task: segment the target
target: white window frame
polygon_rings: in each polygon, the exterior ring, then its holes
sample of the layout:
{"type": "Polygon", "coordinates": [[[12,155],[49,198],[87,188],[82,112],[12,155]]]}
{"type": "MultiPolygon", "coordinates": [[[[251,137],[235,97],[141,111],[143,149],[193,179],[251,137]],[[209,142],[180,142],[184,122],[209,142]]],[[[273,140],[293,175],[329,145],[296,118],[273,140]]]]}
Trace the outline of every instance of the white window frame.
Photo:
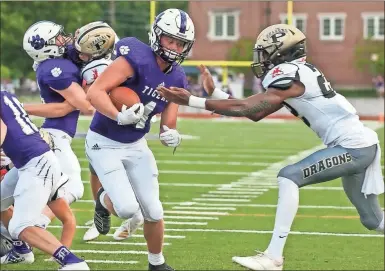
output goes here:
{"type": "Polygon", "coordinates": [[[384,35],[380,35],[379,32],[380,23],[379,23],[381,18],[384,19],[384,13],[376,12],[363,12],[361,15],[361,16],[363,20],[363,35],[365,39],[368,39],[369,38],[368,33],[368,19],[374,19],[374,36],[371,38],[374,40],[384,40],[384,35]]]}
{"type": "MultiPolygon", "coordinates": [[[[293,13],[292,18],[292,22],[293,26],[297,27],[297,20],[303,20],[304,24],[303,34],[304,33],[306,33],[307,23],[307,19],[308,15],[304,13],[293,13]]],[[[279,17],[281,23],[285,23],[285,21],[287,18],[287,13],[281,13],[280,12],[279,17]]]]}
{"type": "Polygon", "coordinates": [[[319,20],[319,36],[320,40],[322,40],[343,41],[344,40],[346,24],[346,13],[318,13],[317,16],[319,20]],[[341,19],[342,21],[342,35],[335,35],[335,20],[337,19],[341,19]],[[327,36],[323,34],[324,24],[324,19],[330,19],[330,26],[331,34],[327,36]]]}
{"type": "Polygon", "coordinates": [[[235,41],[239,39],[240,35],[239,25],[239,21],[240,11],[238,10],[214,10],[208,12],[209,18],[209,30],[207,36],[209,40],[214,41],[235,41]],[[215,33],[215,17],[216,15],[220,15],[224,16],[223,23],[223,35],[221,36],[216,36],[215,33]],[[234,17],[234,36],[228,36],[227,31],[227,16],[225,15],[233,15],[234,17]]]}

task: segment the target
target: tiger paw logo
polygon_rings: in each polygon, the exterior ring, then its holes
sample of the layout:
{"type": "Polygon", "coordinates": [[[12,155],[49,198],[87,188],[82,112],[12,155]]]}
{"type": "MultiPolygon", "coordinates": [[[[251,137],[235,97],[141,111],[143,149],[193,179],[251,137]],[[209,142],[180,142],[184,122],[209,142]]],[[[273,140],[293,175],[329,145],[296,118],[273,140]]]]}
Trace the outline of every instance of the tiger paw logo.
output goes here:
{"type": "Polygon", "coordinates": [[[59,75],[63,72],[62,71],[59,67],[56,67],[52,69],[51,72],[52,76],[56,77],[61,76],[59,75]]]}
{"type": "Polygon", "coordinates": [[[130,50],[131,49],[127,46],[121,46],[119,49],[121,55],[127,55],[130,50]]]}
{"type": "Polygon", "coordinates": [[[45,40],[38,35],[34,36],[32,36],[32,37],[31,39],[30,37],[28,41],[35,50],[39,50],[43,48],[45,44],[45,40]]]}

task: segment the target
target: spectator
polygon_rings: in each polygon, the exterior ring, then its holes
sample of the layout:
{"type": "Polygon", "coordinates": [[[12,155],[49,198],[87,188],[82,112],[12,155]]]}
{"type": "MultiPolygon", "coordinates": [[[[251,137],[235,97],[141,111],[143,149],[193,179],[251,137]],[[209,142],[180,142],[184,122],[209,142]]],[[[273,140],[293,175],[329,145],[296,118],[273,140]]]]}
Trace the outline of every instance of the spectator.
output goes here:
{"type": "Polygon", "coordinates": [[[377,75],[379,76],[374,77],[372,81],[373,81],[374,86],[379,97],[384,97],[384,79],[382,75],[377,75]]]}

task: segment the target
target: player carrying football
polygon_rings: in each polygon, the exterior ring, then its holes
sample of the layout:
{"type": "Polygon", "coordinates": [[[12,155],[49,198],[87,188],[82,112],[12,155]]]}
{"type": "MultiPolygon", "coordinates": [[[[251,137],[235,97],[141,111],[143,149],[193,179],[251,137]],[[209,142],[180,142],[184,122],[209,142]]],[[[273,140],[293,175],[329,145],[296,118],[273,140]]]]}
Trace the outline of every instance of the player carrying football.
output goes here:
{"type": "Polygon", "coordinates": [[[149,265],[149,270],[173,270],[165,262],[162,252],[164,228],[163,219],[163,208],[159,198],[158,170],[155,159],[144,137],[150,128],[150,120],[155,114],[162,113],[160,128],[160,139],[166,146],[175,147],[181,143],[181,135],[175,130],[177,117],[178,105],[169,102],[157,94],[156,87],[160,85],[186,87],[187,81],[183,70],[179,65],[188,54],[194,42],[194,24],[186,12],[176,9],[168,9],[157,16],[151,28],[150,39],[150,47],[133,37],[122,38],[116,45],[117,57],[114,61],[98,78],[86,93],[88,98],[97,111],[94,117],[86,138],[86,154],[101,181],[103,188],[99,190],[95,211],[94,221],[97,228],[102,234],[107,234],[110,228],[110,213],[122,218],[131,218],[141,208],[144,218],[144,235],[147,240],[149,265]],[[134,90],[140,98],[141,104],[135,107],[145,110],[127,110],[120,113],[109,99],[108,92],[121,84],[134,90]]]}

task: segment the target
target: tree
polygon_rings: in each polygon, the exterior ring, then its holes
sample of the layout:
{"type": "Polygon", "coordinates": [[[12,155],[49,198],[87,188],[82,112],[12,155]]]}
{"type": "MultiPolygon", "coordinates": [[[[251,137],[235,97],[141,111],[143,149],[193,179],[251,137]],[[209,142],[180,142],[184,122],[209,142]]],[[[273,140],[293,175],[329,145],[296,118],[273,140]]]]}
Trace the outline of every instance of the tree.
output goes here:
{"type": "Polygon", "coordinates": [[[39,2],[41,1],[31,2],[14,1],[10,2],[1,2],[0,24],[1,40],[0,53],[1,61],[1,65],[5,65],[10,68],[12,77],[19,77],[25,75],[31,71],[32,61],[23,50],[22,43],[24,34],[28,27],[37,21],[46,20],[50,20],[55,22],[64,26],[67,33],[72,33],[80,26],[95,20],[102,20],[102,13],[104,2],[81,2],[73,1],[63,2],[55,1],[39,2]]]}
{"type": "Polygon", "coordinates": [[[373,75],[384,74],[384,46],[383,41],[378,41],[367,39],[362,42],[356,46],[355,51],[355,63],[358,69],[364,72],[369,73],[373,75]]]}

